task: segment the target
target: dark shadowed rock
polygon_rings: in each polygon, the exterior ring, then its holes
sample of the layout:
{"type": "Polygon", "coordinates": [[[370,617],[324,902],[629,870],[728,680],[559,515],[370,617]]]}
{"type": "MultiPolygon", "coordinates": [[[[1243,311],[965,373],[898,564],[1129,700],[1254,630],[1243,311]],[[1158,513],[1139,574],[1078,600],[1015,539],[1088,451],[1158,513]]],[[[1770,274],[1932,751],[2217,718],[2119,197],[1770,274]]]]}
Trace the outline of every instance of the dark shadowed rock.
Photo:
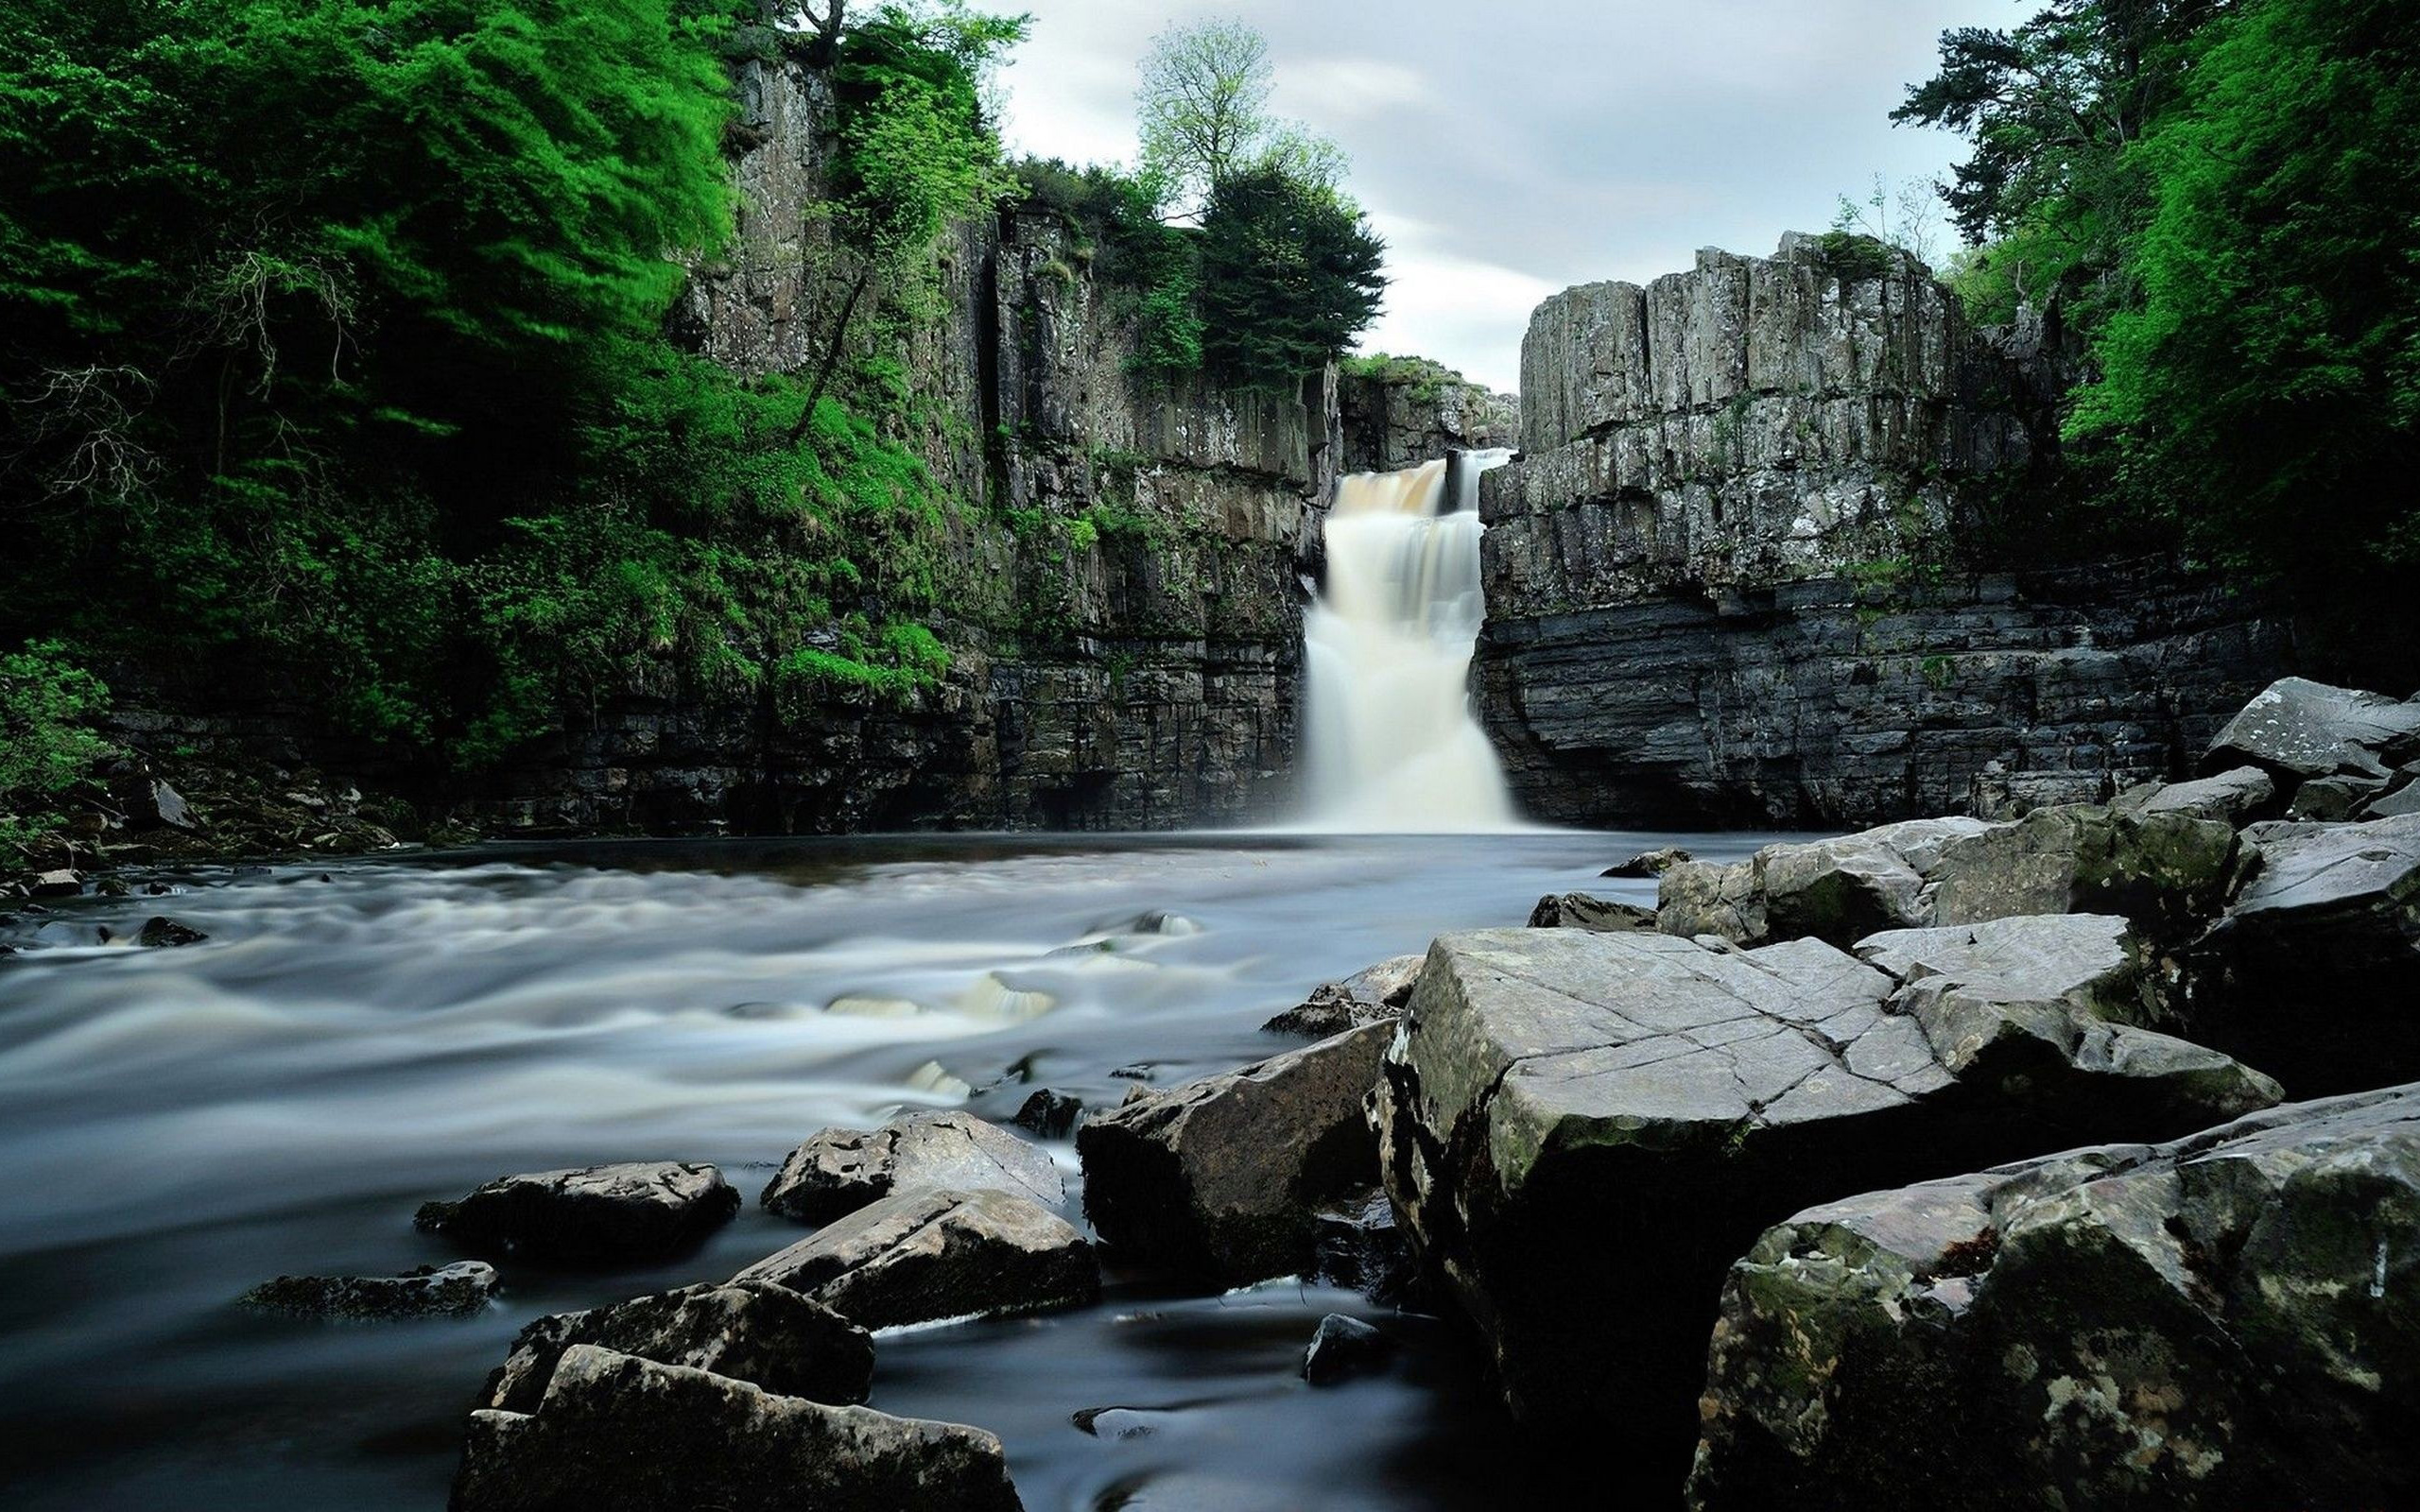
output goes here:
{"type": "Polygon", "coordinates": [[[1604,870],[1600,876],[1611,879],[1639,879],[1651,880],[1660,877],[1673,867],[1694,861],[1692,853],[1681,848],[1668,847],[1643,852],[1604,870]]]}
{"type": "Polygon", "coordinates": [[[2347,825],[2262,825],[2250,831],[2260,863],[2216,928],[2185,957],[2196,1035],[2272,1069],[2295,1096],[2318,1095],[2420,1077],[2420,815],[2347,825]]]}
{"type": "Polygon", "coordinates": [[[1652,932],[1658,927],[1655,910],[1577,892],[1542,898],[1530,916],[1529,928],[1573,928],[1604,932],[1652,932]]]}
{"type": "Polygon", "coordinates": [[[666,1365],[694,1367],[758,1385],[777,1395],[844,1404],[864,1401],[874,1364],[871,1336],[823,1305],[782,1286],[762,1282],[700,1285],[641,1297],[608,1307],[542,1318],[521,1331],[507,1361],[489,1380],[484,1406],[517,1412],[536,1412],[563,1352],[576,1345],[593,1345],[666,1365]]]}
{"type": "Polygon", "coordinates": [[[1063,1139],[1071,1134],[1082,1110],[1080,1099],[1048,1089],[1041,1089],[1029,1095],[1014,1118],[1015,1124],[1046,1139],[1063,1139]]]}
{"type": "Polygon", "coordinates": [[[746,1268],[734,1280],[769,1282],[806,1294],[859,1325],[876,1329],[943,1318],[1035,1312],[1087,1302],[1098,1293],[1098,1272],[1091,1246],[1074,1227],[1028,1197],[998,1191],[961,1192],[921,1190],[900,1193],[846,1215],[804,1241],[746,1268]]]}
{"type": "Polygon", "coordinates": [[[1019,1512],[998,1439],[977,1429],[892,1418],[862,1407],[828,1405],[773,1394],[747,1383],[582,1345],[565,1350],[536,1414],[475,1411],[450,1503],[455,1512],[658,1512],[685,1506],[720,1512],[1019,1512]]]}
{"type": "Polygon", "coordinates": [[[1368,1188],[1376,1178],[1375,1142],[1362,1108],[1395,1025],[1377,1022],[1248,1067],[1148,1095],[1085,1124],[1076,1140],[1084,1169],[1086,1212],[1106,1243],[1132,1257],[1236,1284],[1301,1271],[1313,1260],[1314,1214],[1322,1206],[1368,1188]]]}
{"type": "Polygon", "coordinates": [[[424,1204],[415,1224],[472,1248],[490,1247],[516,1259],[540,1263],[594,1263],[662,1258],[697,1243],[735,1215],[740,1198],[714,1166],[681,1162],[635,1162],[506,1177],[485,1185],[458,1202],[424,1204]]]}
{"type": "Polygon", "coordinates": [[[2420,1087],[2275,1108],[2168,1145],[2100,1147],[1813,1208],[1769,1230],[1730,1271],[1712,1346],[1690,1502],[1701,1510],[1945,1506],[2009,1512],[2056,1505],[2209,1512],[2250,1507],[2370,1508],[2410,1504],[2420,1477],[2413,1403],[2420,1394],[2420,1087]]]}
{"type": "Polygon", "coordinates": [[[1726,952],[1666,936],[1523,930],[1447,936],[1434,945],[1377,1098],[1387,1187],[1425,1263],[1480,1331],[1512,1411],[1536,1421],[1589,1420],[1612,1452],[1677,1479],[1694,1432],[1691,1412],[1724,1269],[1777,1214],[1876,1185],[1885,1171],[1917,1179],[2073,1143],[2080,1133],[2166,1138],[2273,1101],[2274,1086],[2211,1052],[2099,1016],[2103,1000],[2124,1001],[2143,969],[2117,920],[2041,920],[2036,949],[2024,938],[2038,921],[1876,942],[1873,954],[1910,976],[1907,982],[1816,940],[1726,952]]]}
{"type": "Polygon", "coordinates": [[[2296,791],[2286,817],[2297,822],[2334,823],[2351,820],[2371,803],[2386,795],[2390,784],[2384,778],[2351,776],[2328,776],[2307,781],[2296,791]]]}
{"type": "Polygon", "coordinates": [[[1309,1278],[1327,1284],[1357,1290],[1379,1302],[1393,1303],[1404,1299],[1415,1281],[1415,1268],[1408,1242],[1385,1192],[1375,1188],[1321,1209],[1313,1214],[1313,1261],[1309,1278]]]}
{"type": "Polygon", "coordinates": [[[176,948],[206,941],[209,937],[206,934],[166,917],[155,916],[147,920],[137,936],[137,944],[148,948],[176,948]]]}
{"type": "Polygon", "coordinates": [[[422,1267],[394,1277],[280,1277],[245,1293],[237,1301],[246,1307],[298,1316],[363,1320],[468,1315],[482,1311],[499,1284],[496,1271],[482,1262],[461,1262],[440,1267],[422,1267]]]}
{"type": "Polygon", "coordinates": [[[2394,767],[2420,756],[2420,703],[2404,703],[2381,695],[2332,687],[2298,678],[2285,678],[2267,688],[2221,730],[2204,759],[2205,772],[2249,764],[2270,772],[2290,789],[2310,780],[2342,775],[2384,778],[2394,767]]]}
{"type": "Polygon", "coordinates": [[[895,1192],[941,1189],[966,1191],[994,1189],[1020,1194],[1050,1206],[1064,1199],[1063,1180],[1051,1157],[1013,1134],[961,1111],[908,1113],[872,1132],[825,1128],[793,1151],[759,1198],[768,1211],[807,1224],[824,1224],[895,1192]]]}
{"type": "Polygon", "coordinates": [[[1304,1003],[1271,1018],[1262,1027],[1264,1032],[1323,1040],[1362,1025],[1397,1018],[1416,978],[1424,957],[1407,954],[1375,964],[1340,982],[1322,984],[1304,1003]]]}
{"type": "Polygon", "coordinates": [[[2119,795],[2111,804],[2114,813],[2135,815],[2173,813],[2228,823],[2238,827],[2273,816],[2284,806],[2276,782],[2259,766],[2246,765],[2193,782],[2142,784],[2119,795]]]}
{"type": "Polygon", "coordinates": [[[1305,1353],[1300,1374],[1314,1386],[1332,1384],[1382,1368],[1392,1349],[1392,1342],[1378,1328],[1342,1314],[1329,1314],[1322,1317],[1305,1353]]]}

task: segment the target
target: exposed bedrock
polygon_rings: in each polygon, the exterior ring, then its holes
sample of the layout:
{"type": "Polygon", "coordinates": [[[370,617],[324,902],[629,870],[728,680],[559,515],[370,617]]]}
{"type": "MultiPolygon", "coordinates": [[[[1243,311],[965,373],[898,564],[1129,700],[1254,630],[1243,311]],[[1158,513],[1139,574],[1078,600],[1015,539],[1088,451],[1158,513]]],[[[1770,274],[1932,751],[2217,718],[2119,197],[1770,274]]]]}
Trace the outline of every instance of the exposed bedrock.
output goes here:
{"type": "Polygon", "coordinates": [[[2276,1085],[2223,1056],[2133,1024],[2147,953],[2122,919],[2075,915],[1869,939],[1863,960],[1814,939],[1743,951],[1653,934],[1526,929],[1447,936],[1433,945],[1376,1098],[1385,1181],[1422,1259],[1484,1339],[1506,1401],[1520,1418],[1547,1424],[1582,1422],[1652,1484],[1678,1485],[1696,1429],[1694,1408],[1724,1270],[1768,1225],[1811,1203],[2098,1140],[2170,1138],[2275,1102],[2276,1085]]]}
{"type": "Polygon", "coordinates": [[[2420,1087],[2270,1109],[2169,1145],[2100,1147],[1814,1208],[1769,1229],[1730,1271],[1713,1337],[1690,1503],[1704,1512],[1787,1506],[1823,1512],[1886,1507],[2227,1509],[2290,1506],[2322,1512],[2412,1504],[2420,1486],[2420,1087]]]}
{"type": "Polygon", "coordinates": [[[1976,332],[1927,271],[1897,253],[1841,257],[1819,238],[1790,235],[1770,260],[1706,250],[1692,270],[1637,285],[1588,284],[1552,298],[1534,315],[1523,351],[1524,458],[1482,485],[1489,621],[1476,669],[1480,708],[1527,808],[1546,819],[1619,823],[1729,820],[1831,826],[1995,807],[2106,799],[2117,785],[2182,775],[2222,722],[2286,666],[2288,632],[2216,583],[2152,561],[1975,574],[1976,543],[2020,511],[2050,440],[2064,364],[2039,326],[1976,332]]]}

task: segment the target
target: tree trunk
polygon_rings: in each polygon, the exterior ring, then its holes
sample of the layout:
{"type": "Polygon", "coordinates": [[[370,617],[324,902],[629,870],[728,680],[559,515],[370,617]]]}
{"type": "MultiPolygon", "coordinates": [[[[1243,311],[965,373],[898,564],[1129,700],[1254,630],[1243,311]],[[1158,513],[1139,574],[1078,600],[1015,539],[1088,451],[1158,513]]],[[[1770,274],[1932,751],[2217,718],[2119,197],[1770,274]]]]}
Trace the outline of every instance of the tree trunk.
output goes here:
{"type": "Polygon", "coordinates": [[[811,429],[814,417],[844,350],[846,334],[856,307],[872,278],[873,269],[870,264],[860,270],[841,308],[804,410],[791,430],[789,439],[793,445],[804,439],[811,429]]]}

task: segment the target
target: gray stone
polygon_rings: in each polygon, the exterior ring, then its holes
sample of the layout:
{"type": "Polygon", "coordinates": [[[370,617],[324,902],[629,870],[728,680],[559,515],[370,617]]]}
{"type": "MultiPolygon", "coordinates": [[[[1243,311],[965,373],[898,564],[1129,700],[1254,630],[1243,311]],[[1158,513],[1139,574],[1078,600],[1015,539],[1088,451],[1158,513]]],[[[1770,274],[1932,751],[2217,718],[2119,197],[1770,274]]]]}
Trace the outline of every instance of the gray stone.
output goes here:
{"type": "Polygon", "coordinates": [[[1263,1032],[1323,1040],[1362,1025],[1398,1018],[1425,958],[1415,954],[1394,957],[1363,970],[1340,982],[1321,984],[1305,1002],[1271,1018],[1262,1025],[1263,1032]]]}
{"type": "Polygon", "coordinates": [[[1382,1022],[1240,1069],[1146,1095],[1085,1124],[1076,1139],[1085,1176],[1085,1211],[1105,1243],[1123,1255],[1235,1284],[1304,1270],[1313,1261],[1317,1210],[1371,1185],[1376,1177],[1376,1144],[1362,1108],[1395,1026],[1382,1022]]]}
{"type": "Polygon", "coordinates": [[[441,1267],[423,1267],[394,1277],[280,1277],[252,1289],[238,1299],[241,1306],[297,1316],[351,1320],[389,1319],[421,1316],[464,1316],[482,1311],[499,1284],[496,1271],[482,1262],[459,1262],[441,1267]]]}
{"type": "Polygon", "coordinates": [[[2286,817],[2298,823],[2339,822],[2350,820],[2389,789],[2384,778],[2354,776],[2328,776],[2308,780],[2296,789],[2286,817]]]}
{"type": "Polygon", "coordinates": [[[504,1177],[454,1202],[424,1203],[415,1224],[472,1248],[488,1248],[518,1260],[547,1263],[585,1263],[662,1259],[699,1242],[735,1214],[739,1197],[714,1166],[679,1162],[636,1162],[504,1177]]]}
{"type": "Polygon", "coordinates": [[[839,1404],[863,1402],[871,1382],[874,1352],[868,1333],[821,1304],[770,1282],[696,1285],[589,1311],[551,1315],[528,1325],[516,1337],[507,1362],[489,1379],[483,1406],[516,1412],[536,1412],[563,1352],[575,1346],[593,1345],[657,1363],[697,1368],[760,1386],[772,1394],[839,1404]]]}
{"type": "Polygon", "coordinates": [[[206,941],[209,937],[206,934],[176,920],[161,916],[154,916],[147,920],[138,933],[137,943],[145,948],[178,948],[206,941]]]}
{"type": "Polygon", "coordinates": [[[1302,1377],[1314,1386],[1331,1385],[1381,1368],[1392,1351],[1392,1342],[1378,1328],[1342,1314],[1329,1314],[1322,1317],[1305,1354],[1301,1369],[1302,1377]]]}
{"type": "Polygon", "coordinates": [[[1029,1095],[1020,1108],[1014,1120],[1017,1125],[1046,1139],[1064,1139],[1072,1134],[1082,1109],[1082,1104],[1079,1098],[1049,1089],[1041,1089],[1029,1095]]]}
{"type": "Polygon", "coordinates": [[[1039,1312],[1090,1301],[1098,1292],[1098,1274],[1091,1246],[1074,1227],[1029,1198],[994,1190],[970,1192],[906,1191],[855,1211],[799,1243],[741,1271],[735,1282],[769,1282],[805,1294],[861,1326],[877,1329],[944,1318],[1039,1312]]]}
{"type": "Polygon", "coordinates": [[[1571,893],[1542,898],[1530,918],[1529,928],[1574,928],[1604,932],[1654,932],[1658,927],[1656,912],[1652,909],[1580,893],[1571,893]]]}
{"type": "Polygon", "coordinates": [[[997,1126],[960,1111],[907,1114],[871,1132],[826,1128],[794,1150],[759,1197],[767,1211],[807,1224],[824,1224],[897,1191],[996,1189],[1024,1195],[1049,1206],[1064,1199],[1063,1182],[1049,1155],[997,1126]]]}
{"type": "Polygon", "coordinates": [[[714,1374],[580,1345],[565,1350],[536,1414],[475,1411],[450,1504],[454,1512],[659,1512],[671,1507],[713,1507],[718,1512],[1019,1512],[998,1439],[977,1429],[892,1418],[862,1407],[828,1405],[779,1395],[714,1374]]]}
{"type": "Polygon", "coordinates": [[[26,880],[26,893],[33,898],[59,898],[78,896],[83,892],[84,881],[82,874],[72,869],[54,869],[34,874],[26,880]]]}
{"type": "Polygon", "coordinates": [[[2308,780],[2342,775],[2385,778],[2394,767],[2420,756],[2420,704],[2404,703],[2381,695],[2328,686],[2299,678],[2284,678],[2264,690],[2218,733],[2204,758],[2204,769],[2215,770],[2244,764],[2258,765],[2292,786],[2308,780]]]}
{"type": "Polygon", "coordinates": [[[2111,804],[2115,813],[2139,815],[2173,813],[2241,826],[2273,816],[2280,803],[2276,782],[2258,766],[2245,765],[2193,782],[2142,784],[2122,794],[2111,804]]]}
{"type": "Polygon", "coordinates": [[[1600,875],[1610,879],[1656,879],[1674,867],[1694,860],[1692,853],[1678,847],[1667,847],[1642,852],[1603,871],[1600,875]]]}
{"type": "Polygon", "coordinates": [[[1690,1502],[1695,1508],[1954,1506],[1999,1512],[2056,1505],[2136,1508],[2379,1507],[2405,1503],[2420,1474],[2411,1402],[2420,1396],[2420,1087],[2272,1109],[2165,1146],[2103,1146],[1810,1209],[1768,1230],[1730,1271],[1713,1336],[1690,1502]]]}
{"type": "Polygon", "coordinates": [[[1808,1203],[2006,1160],[2091,1137],[2169,1137],[2273,1100],[2273,1085],[2195,1046],[2098,1016],[2103,1000],[2122,1001],[2143,966],[2116,920],[2057,921],[1874,941],[1871,953],[1910,974],[1906,982],[1814,939],[1743,951],[1712,949],[1668,936],[1503,930],[1443,937],[1433,948],[1376,1099],[1386,1186],[1424,1263],[1485,1339],[1509,1407],[1531,1421],[1589,1420],[1612,1452],[1677,1475],[1693,1431],[1689,1410],[1724,1269],[1765,1227],[1808,1203]]]}

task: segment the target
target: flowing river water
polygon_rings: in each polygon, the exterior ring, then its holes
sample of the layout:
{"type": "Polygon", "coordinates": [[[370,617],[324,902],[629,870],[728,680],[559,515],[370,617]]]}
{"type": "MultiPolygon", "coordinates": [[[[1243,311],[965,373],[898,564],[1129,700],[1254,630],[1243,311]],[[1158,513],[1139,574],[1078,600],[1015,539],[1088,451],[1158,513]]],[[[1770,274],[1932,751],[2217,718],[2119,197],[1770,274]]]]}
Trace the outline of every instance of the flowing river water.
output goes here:
{"type": "MultiPolygon", "coordinates": [[[[236,1295],[279,1273],[382,1275],[455,1255],[410,1224],[415,1208],[505,1173],[642,1158],[714,1160],[751,1198],[788,1149],[824,1125],[871,1126],[898,1109],[956,1105],[1005,1123],[1035,1086],[1114,1104],[1138,1067],[1165,1086],[1284,1049],[1257,1026],[1314,987],[1455,928],[1519,924],[1539,895],[1584,887],[1646,902],[1651,884],[1598,882],[1599,868],[1651,844],[1680,842],[1709,857],[1746,854],[1757,837],[1538,833],[1420,838],[1277,835],[592,843],[182,876],[173,896],[84,901],[10,927],[24,953],[0,965],[0,1502],[12,1509],[441,1507],[471,1397],[521,1326],[543,1314],[728,1275],[803,1233],[750,1206],[700,1252],[654,1268],[577,1273],[506,1264],[501,1298],[474,1319],[319,1326],[239,1310],[236,1295]],[[92,943],[157,912],[211,936],[180,950],[92,943]]],[[[1117,1271],[1098,1306],[1044,1317],[944,1327],[881,1338],[873,1406],[977,1424],[1002,1435],[1028,1508],[1435,1508],[1499,1505],[1503,1424],[1450,1326],[1291,1282],[1222,1297],[1117,1271]],[[1317,1318],[1336,1310],[1383,1322],[1403,1346],[1385,1376],[1314,1391],[1295,1372],[1317,1318]],[[1072,1415],[1115,1405],[1146,1435],[1085,1434],[1072,1415]]]]}

